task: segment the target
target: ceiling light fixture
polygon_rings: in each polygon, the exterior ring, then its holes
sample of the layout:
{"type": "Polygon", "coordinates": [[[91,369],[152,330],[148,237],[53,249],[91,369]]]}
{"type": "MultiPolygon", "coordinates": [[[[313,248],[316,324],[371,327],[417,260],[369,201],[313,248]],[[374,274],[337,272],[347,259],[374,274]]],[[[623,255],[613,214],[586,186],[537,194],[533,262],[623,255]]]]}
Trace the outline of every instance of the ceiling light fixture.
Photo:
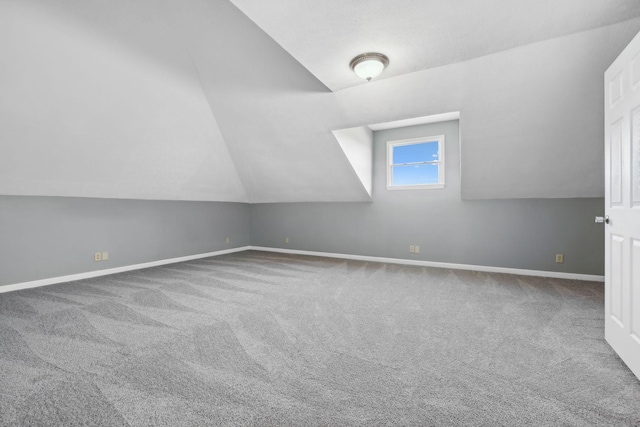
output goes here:
{"type": "Polygon", "coordinates": [[[365,53],[357,56],[350,61],[350,67],[358,77],[365,79],[368,81],[376,77],[386,68],[389,63],[388,57],[380,53],[365,53]]]}

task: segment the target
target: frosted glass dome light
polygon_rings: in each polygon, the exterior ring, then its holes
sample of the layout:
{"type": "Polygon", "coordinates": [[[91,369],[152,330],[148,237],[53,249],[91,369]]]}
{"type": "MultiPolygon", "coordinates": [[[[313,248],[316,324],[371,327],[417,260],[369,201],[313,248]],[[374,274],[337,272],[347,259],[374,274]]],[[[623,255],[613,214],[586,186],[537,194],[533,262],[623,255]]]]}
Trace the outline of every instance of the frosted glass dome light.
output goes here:
{"type": "Polygon", "coordinates": [[[388,57],[379,53],[365,53],[355,57],[350,63],[350,67],[359,77],[368,81],[378,76],[386,67],[389,63],[388,57]]]}

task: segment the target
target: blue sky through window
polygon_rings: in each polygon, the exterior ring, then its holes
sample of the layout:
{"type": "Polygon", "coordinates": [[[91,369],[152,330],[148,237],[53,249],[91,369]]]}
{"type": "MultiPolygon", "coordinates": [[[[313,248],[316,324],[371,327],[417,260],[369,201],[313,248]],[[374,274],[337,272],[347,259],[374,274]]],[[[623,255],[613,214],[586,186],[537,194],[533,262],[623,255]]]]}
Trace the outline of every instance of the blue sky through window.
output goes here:
{"type": "Polygon", "coordinates": [[[421,165],[393,166],[393,185],[399,185],[397,186],[407,185],[438,184],[438,164],[424,164],[421,165]]]}
{"type": "Polygon", "coordinates": [[[426,142],[393,146],[393,159],[392,172],[392,185],[399,186],[433,184],[438,184],[439,180],[439,165],[436,163],[428,163],[424,164],[424,162],[437,162],[439,159],[439,141],[426,141],[426,142]]]}
{"type": "Polygon", "coordinates": [[[430,142],[406,145],[400,145],[393,147],[393,164],[399,164],[417,162],[438,161],[438,141],[434,141],[430,142]]]}

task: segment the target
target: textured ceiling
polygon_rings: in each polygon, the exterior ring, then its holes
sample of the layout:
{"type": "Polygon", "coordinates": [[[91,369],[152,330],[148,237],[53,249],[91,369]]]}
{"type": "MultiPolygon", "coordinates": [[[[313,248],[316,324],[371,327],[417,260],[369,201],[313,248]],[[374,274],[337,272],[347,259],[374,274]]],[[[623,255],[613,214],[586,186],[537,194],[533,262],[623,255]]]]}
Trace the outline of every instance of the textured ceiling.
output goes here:
{"type": "Polygon", "coordinates": [[[350,72],[348,65],[352,58],[364,52],[376,51],[386,54],[390,59],[390,65],[378,79],[381,79],[462,61],[520,46],[600,27],[640,16],[640,1],[636,0],[428,0],[322,0],[230,0],[242,11],[330,89],[334,91],[364,83],[350,72]]]}

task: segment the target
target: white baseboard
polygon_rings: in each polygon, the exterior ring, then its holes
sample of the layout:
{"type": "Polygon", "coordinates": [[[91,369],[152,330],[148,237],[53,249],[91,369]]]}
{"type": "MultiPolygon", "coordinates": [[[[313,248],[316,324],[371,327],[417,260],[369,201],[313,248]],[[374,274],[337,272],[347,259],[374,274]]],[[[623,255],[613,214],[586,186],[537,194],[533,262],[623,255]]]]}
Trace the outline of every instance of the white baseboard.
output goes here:
{"type": "Polygon", "coordinates": [[[152,267],[210,257],[249,250],[250,246],[245,246],[228,249],[206,253],[155,261],[144,263],[125,266],[87,272],[51,278],[32,281],[15,284],[0,286],[0,293],[32,288],[96,277],[152,267]]]}
{"type": "Polygon", "coordinates": [[[325,257],[387,263],[456,269],[543,277],[588,281],[604,282],[604,276],[522,269],[474,265],[391,258],[332,253],[255,246],[245,246],[206,253],[161,260],[144,263],[87,272],[8,285],[0,286],[0,293],[32,288],[113,274],[164,265],[221,255],[252,250],[325,257]]]}
{"type": "Polygon", "coordinates": [[[559,272],[498,267],[474,265],[437,262],[392,258],[355,255],[319,252],[268,247],[250,246],[249,249],[253,250],[293,254],[357,260],[375,262],[422,266],[488,272],[492,272],[519,275],[566,279],[586,281],[604,282],[604,276],[559,272]]]}

